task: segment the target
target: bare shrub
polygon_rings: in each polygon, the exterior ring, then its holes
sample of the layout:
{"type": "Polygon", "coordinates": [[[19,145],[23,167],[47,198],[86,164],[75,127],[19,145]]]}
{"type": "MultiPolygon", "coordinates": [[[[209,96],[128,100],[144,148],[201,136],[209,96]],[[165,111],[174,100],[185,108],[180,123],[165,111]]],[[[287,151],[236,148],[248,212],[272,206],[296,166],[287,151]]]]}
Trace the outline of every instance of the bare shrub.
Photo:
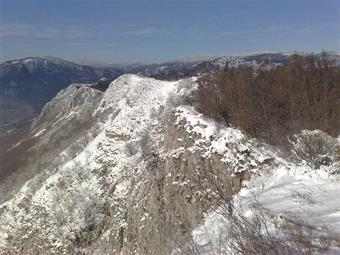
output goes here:
{"type": "Polygon", "coordinates": [[[235,213],[235,211],[227,216],[228,228],[228,238],[226,241],[226,246],[235,254],[240,254],[244,255],[251,254],[278,254],[276,255],[295,254],[294,250],[289,245],[287,240],[279,239],[269,232],[267,219],[262,208],[257,203],[252,210],[253,216],[251,217],[246,217],[240,212],[235,213]]]}
{"type": "Polygon", "coordinates": [[[209,242],[202,247],[192,235],[187,235],[183,242],[178,243],[179,248],[172,253],[174,255],[225,255],[229,254],[250,255],[258,254],[265,255],[290,255],[301,254],[306,255],[318,253],[327,250],[333,238],[329,236],[321,237],[320,239],[321,243],[314,242],[313,235],[313,227],[298,224],[287,221],[279,232],[273,229],[265,209],[261,207],[259,203],[255,202],[251,208],[252,216],[246,217],[243,212],[234,208],[230,211],[231,205],[222,205],[216,212],[220,214],[220,226],[218,231],[212,234],[206,229],[205,239],[209,242]]]}
{"type": "Polygon", "coordinates": [[[253,136],[261,138],[272,144],[280,144],[284,141],[286,136],[304,129],[320,129],[335,137],[340,131],[340,69],[323,54],[320,58],[312,55],[303,56],[297,55],[292,56],[288,62],[274,68],[260,68],[256,70],[250,67],[243,66],[236,68],[225,68],[224,70],[205,74],[199,80],[199,88],[195,93],[195,105],[199,111],[215,119],[241,128],[253,136]]]}

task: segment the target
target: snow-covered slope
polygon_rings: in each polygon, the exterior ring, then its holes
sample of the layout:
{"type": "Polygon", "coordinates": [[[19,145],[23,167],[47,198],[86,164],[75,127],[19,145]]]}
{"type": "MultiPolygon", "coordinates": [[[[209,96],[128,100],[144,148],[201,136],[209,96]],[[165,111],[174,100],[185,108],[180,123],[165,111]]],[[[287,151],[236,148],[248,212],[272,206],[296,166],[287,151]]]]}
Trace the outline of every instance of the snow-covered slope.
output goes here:
{"type": "Polygon", "coordinates": [[[25,251],[33,250],[39,252],[47,248],[56,253],[66,252],[75,241],[80,245],[92,241],[91,237],[82,237],[83,231],[92,226],[96,229],[107,221],[108,213],[120,224],[124,224],[124,219],[120,219],[119,212],[124,209],[131,178],[142,162],[144,140],[150,131],[161,124],[161,117],[172,107],[168,100],[169,96],[184,93],[180,89],[182,81],[176,82],[164,82],[132,75],[124,75],[113,81],[105,93],[96,91],[84,85],[75,84],[58,94],[43,110],[42,114],[32,126],[31,135],[34,139],[34,143],[29,150],[33,153],[32,157],[43,152],[47,147],[48,155],[39,155],[38,162],[26,162],[16,173],[16,186],[22,185],[17,181],[23,175],[29,174],[32,178],[25,182],[15,195],[1,205],[0,226],[2,254],[7,254],[11,249],[13,253],[22,246],[25,251]],[[15,242],[20,235],[22,242],[20,246],[15,242]]]}

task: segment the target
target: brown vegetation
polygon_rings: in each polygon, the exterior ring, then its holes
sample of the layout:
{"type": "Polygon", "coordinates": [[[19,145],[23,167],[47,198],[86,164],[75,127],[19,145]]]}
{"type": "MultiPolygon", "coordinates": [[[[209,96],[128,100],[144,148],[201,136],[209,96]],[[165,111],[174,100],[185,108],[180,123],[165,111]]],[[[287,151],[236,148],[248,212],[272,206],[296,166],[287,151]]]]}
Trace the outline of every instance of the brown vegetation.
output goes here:
{"type": "Polygon", "coordinates": [[[199,79],[199,88],[195,94],[196,106],[199,111],[215,119],[238,127],[255,137],[261,138],[272,144],[280,144],[285,140],[286,136],[304,129],[320,129],[331,135],[338,135],[340,130],[340,68],[336,66],[334,62],[328,59],[324,53],[319,57],[312,55],[303,56],[299,55],[293,55],[288,62],[274,68],[267,68],[263,66],[255,70],[251,67],[226,68],[220,71],[206,74],[199,79]]]}
{"type": "Polygon", "coordinates": [[[27,125],[18,130],[14,131],[8,135],[4,137],[0,138],[0,182],[8,176],[17,171],[29,158],[31,156],[29,150],[34,143],[34,137],[29,136],[29,130],[30,124],[27,125]]]}

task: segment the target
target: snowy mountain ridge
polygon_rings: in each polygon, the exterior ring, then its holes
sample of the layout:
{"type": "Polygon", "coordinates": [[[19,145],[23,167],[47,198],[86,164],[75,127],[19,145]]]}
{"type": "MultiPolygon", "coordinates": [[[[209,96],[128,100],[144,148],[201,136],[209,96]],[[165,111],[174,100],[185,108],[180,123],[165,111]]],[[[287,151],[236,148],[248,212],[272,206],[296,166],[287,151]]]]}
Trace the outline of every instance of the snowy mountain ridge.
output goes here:
{"type": "MultiPolygon", "coordinates": [[[[105,92],[100,91],[83,84],[73,84],[58,93],[43,109],[40,115],[22,136],[15,138],[7,146],[4,156],[9,163],[13,155],[21,164],[4,165],[2,170],[10,170],[5,180],[0,183],[1,200],[0,215],[0,254],[185,254],[193,240],[198,254],[207,254],[214,251],[224,236],[219,233],[228,234],[227,217],[219,212],[221,201],[229,201],[247,217],[251,216],[250,205],[257,202],[262,206],[274,236],[289,223],[299,230],[311,226],[313,235],[310,239],[321,247],[338,247],[338,227],[340,220],[338,194],[338,180],[340,139],[331,137],[319,131],[304,131],[293,138],[294,150],[288,158],[277,149],[249,137],[241,131],[206,118],[197,112],[190,104],[191,92],[196,88],[195,77],[170,82],[158,80],[137,75],[125,74],[113,81],[105,92]],[[20,153],[25,160],[18,160],[20,153]],[[317,146],[323,143],[322,150],[317,146]],[[332,204],[326,205],[331,198],[332,204]]],[[[230,248],[227,244],[224,248],[228,253],[230,248]]]]}

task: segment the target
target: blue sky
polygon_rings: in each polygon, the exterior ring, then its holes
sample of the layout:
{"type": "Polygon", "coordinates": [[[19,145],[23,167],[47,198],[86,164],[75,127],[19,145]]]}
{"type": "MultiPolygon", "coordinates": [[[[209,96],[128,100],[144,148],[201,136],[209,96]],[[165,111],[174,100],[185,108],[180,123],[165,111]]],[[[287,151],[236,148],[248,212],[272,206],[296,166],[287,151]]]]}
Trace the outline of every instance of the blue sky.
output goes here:
{"type": "Polygon", "coordinates": [[[110,0],[0,0],[0,61],[28,56],[55,56],[77,61],[114,63],[119,62],[148,62],[170,60],[181,56],[238,54],[268,51],[284,51],[288,50],[309,51],[331,50],[339,52],[340,38],[340,0],[110,0]]]}

